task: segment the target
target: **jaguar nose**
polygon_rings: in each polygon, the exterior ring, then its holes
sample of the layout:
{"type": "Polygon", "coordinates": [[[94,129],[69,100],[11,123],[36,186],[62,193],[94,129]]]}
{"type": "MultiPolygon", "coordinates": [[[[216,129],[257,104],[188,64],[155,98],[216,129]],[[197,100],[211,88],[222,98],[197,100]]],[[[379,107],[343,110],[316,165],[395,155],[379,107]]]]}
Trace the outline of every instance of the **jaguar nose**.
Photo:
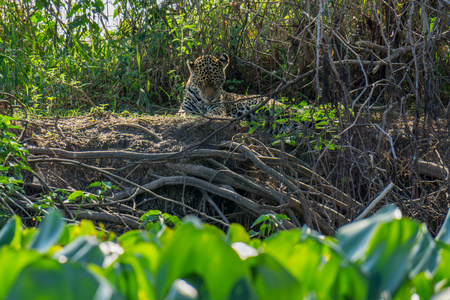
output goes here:
{"type": "Polygon", "coordinates": [[[208,102],[212,102],[215,101],[218,95],[217,91],[212,87],[208,87],[203,91],[202,95],[204,100],[208,102]]]}
{"type": "Polygon", "coordinates": [[[206,99],[208,102],[212,102],[215,98],[215,96],[213,95],[208,95],[207,97],[206,95],[206,99]]]}

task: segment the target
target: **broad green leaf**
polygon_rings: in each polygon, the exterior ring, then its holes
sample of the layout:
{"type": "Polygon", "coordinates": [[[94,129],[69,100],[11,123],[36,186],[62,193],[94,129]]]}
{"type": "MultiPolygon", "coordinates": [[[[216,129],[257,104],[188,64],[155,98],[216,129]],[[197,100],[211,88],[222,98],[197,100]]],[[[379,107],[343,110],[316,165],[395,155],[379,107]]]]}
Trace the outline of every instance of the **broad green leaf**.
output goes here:
{"type": "Polygon", "coordinates": [[[436,237],[436,240],[442,242],[447,243],[445,244],[450,244],[450,208],[449,211],[447,213],[445,220],[436,237]]]}
{"type": "Polygon", "coordinates": [[[360,271],[357,266],[349,262],[339,254],[335,248],[337,248],[333,241],[327,240],[322,238],[313,231],[311,232],[307,229],[280,232],[266,239],[264,249],[265,253],[273,257],[288,271],[297,279],[299,283],[306,291],[311,292],[315,295],[316,299],[346,299],[350,297],[357,299],[365,299],[367,295],[368,289],[367,279],[360,271]]]}
{"type": "Polygon", "coordinates": [[[100,240],[106,241],[107,240],[112,240],[115,238],[115,234],[112,232],[106,232],[103,230],[97,230],[94,225],[92,221],[83,219],[79,224],[74,224],[66,225],[63,232],[59,242],[63,246],[68,244],[74,240],[78,237],[83,236],[96,236],[100,240]]]}
{"type": "Polygon", "coordinates": [[[248,258],[245,262],[252,270],[252,279],[254,288],[260,299],[301,299],[307,295],[307,289],[303,286],[280,264],[270,256],[263,253],[257,256],[248,258]]]}
{"type": "Polygon", "coordinates": [[[413,295],[416,294],[421,299],[430,299],[434,292],[434,283],[429,272],[422,272],[415,277],[411,280],[406,280],[402,286],[393,298],[394,299],[413,299],[413,295]]]}
{"type": "Polygon", "coordinates": [[[237,242],[249,243],[250,239],[249,235],[243,226],[239,224],[233,223],[228,230],[228,238],[231,244],[237,242]]]}
{"type": "Polygon", "coordinates": [[[149,243],[139,243],[134,247],[127,249],[123,255],[121,255],[115,263],[107,268],[104,272],[105,276],[125,295],[127,299],[156,299],[155,287],[156,283],[155,275],[160,257],[159,250],[156,245],[149,243]]]}
{"type": "Polygon", "coordinates": [[[113,287],[109,282],[93,274],[78,264],[69,262],[61,264],[54,260],[47,258],[43,258],[25,267],[15,280],[5,299],[59,299],[62,297],[67,300],[92,299],[124,299],[113,287]]]}
{"type": "Polygon", "coordinates": [[[221,231],[214,227],[206,225],[200,226],[192,221],[178,228],[164,247],[159,267],[157,273],[157,297],[162,298],[166,295],[171,285],[176,279],[183,278],[192,275],[196,275],[203,279],[206,287],[210,293],[211,299],[223,299],[227,298],[236,281],[242,278],[249,278],[249,274],[243,263],[237,254],[225,241],[225,237],[221,231]]]}
{"type": "Polygon", "coordinates": [[[15,282],[16,278],[23,268],[41,258],[40,254],[36,252],[23,249],[17,250],[12,248],[8,246],[3,246],[5,247],[0,248],[0,289],[0,299],[4,299],[12,284],[15,282]]]}
{"type": "Polygon", "coordinates": [[[266,215],[262,215],[257,218],[251,226],[252,227],[253,227],[260,223],[264,221],[270,220],[270,215],[268,214],[264,214],[266,215]]]}
{"type": "Polygon", "coordinates": [[[23,228],[22,239],[22,246],[29,245],[38,233],[39,232],[37,228],[33,227],[23,228]]]}
{"type": "Polygon", "coordinates": [[[16,215],[14,215],[0,231],[0,248],[4,245],[9,245],[14,248],[18,248],[21,246],[22,238],[22,222],[20,218],[16,215]]]}
{"type": "Polygon", "coordinates": [[[121,235],[118,239],[121,246],[125,249],[127,249],[135,246],[139,244],[140,243],[155,243],[160,246],[160,242],[155,236],[148,232],[143,230],[131,230],[121,235]]]}
{"type": "Polygon", "coordinates": [[[400,211],[396,208],[391,206],[384,209],[378,214],[368,219],[347,225],[340,229],[337,236],[339,244],[349,259],[361,266],[362,270],[369,276],[369,299],[379,299],[382,294],[394,295],[402,285],[404,281],[414,277],[422,271],[426,270],[433,271],[436,267],[438,255],[436,245],[424,224],[420,225],[416,222],[405,218],[400,220],[400,211]]]}
{"type": "Polygon", "coordinates": [[[62,220],[61,216],[59,212],[55,210],[51,210],[49,214],[45,218],[41,224],[40,224],[38,233],[34,235],[32,240],[30,242],[29,247],[41,253],[45,253],[53,246],[58,242],[62,233],[64,228],[64,224],[62,220]]]}
{"type": "Polygon", "coordinates": [[[401,212],[396,206],[387,206],[375,215],[369,218],[343,226],[338,231],[336,237],[339,241],[339,245],[349,260],[354,261],[362,258],[366,253],[369,246],[369,242],[376,231],[381,224],[389,222],[396,219],[400,219],[402,217],[401,212]]]}
{"type": "Polygon", "coordinates": [[[450,287],[450,279],[449,281],[450,275],[450,247],[447,247],[440,250],[440,262],[434,274],[434,283],[439,284],[440,290],[446,287],[450,287]]]}
{"type": "Polygon", "coordinates": [[[254,290],[252,285],[251,282],[243,278],[236,281],[236,282],[232,289],[230,294],[228,298],[228,300],[235,300],[239,299],[246,300],[258,300],[259,298],[255,291],[254,290]]]}

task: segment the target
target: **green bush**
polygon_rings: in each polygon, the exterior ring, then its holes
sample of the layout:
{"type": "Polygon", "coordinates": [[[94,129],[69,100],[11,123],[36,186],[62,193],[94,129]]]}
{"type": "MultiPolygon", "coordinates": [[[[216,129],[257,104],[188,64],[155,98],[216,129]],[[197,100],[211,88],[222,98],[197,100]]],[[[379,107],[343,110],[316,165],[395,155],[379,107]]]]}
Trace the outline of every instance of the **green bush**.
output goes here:
{"type": "MultiPolygon", "coordinates": [[[[90,221],[83,221],[78,225],[66,225],[57,211],[53,211],[48,214],[38,229],[24,229],[20,217],[14,216],[0,232],[0,299],[55,299],[63,295],[65,299],[321,299],[410,299],[415,293],[422,299],[446,295],[450,286],[450,247],[450,223],[446,221],[438,236],[433,240],[425,225],[402,217],[399,209],[390,205],[373,217],[344,226],[338,232],[335,238],[322,236],[307,228],[278,232],[263,240],[250,238],[241,225],[233,224],[226,235],[215,227],[193,218],[175,224],[173,230],[165,225],[169,216],[152,219],[161,226],[153,226],[150,231],[140,230],[129,231],[118,238],[94,227],[90,221]]],[[[159,215],[152,211],[151,216],[159,215]]]]}
{"type": "MultiPolygon", "coordinates": [[[[11,121],[16,119],[6,116],[0,114],[0,200],[5,201],[18,190],[20,190],[23,182],[22,171],[25,170],[31,171],[31,170],[26,159],[28,152],[24,146],[20,144],[16,136],[12,131],[20,129],[19,126],[12,125],[11,121]]],[[[0,209],[0,227],[4,224],[11,215],[12,212],[7,210],[5,205],[1,202],[0,209]]]]}
{"type": "Polygon", "coordinates": [[[282,85],[294,80],[293,84],[276,95],[296,99],[307,99],[315,104],[340,103],[349,106],[367,101],[364,105],[383,104],[396,93],[400,97],[412,92],[429,109],[447,104],[449,85],[446,79],[449,62],[448,18],[438,1],[412,6],[409,1],[386,3],[382,1],[320,1],[313,5],[307,1],[239,1],[211,0],[199,1],[111,0],[115,6],[113,17],[117,27],[108,27],[108,20],[104,13],[106,1],[92,0],[66,1],[44,0],[0,0],[0,90],[14,95],[33,112],[43,114],[67,113],[67,109],[89,111],[92,106],[108,105],[109,109],[153,112],[154,106],[175,107],[179,105],[188,72],[185,62],[202,54],[230,53],[231,61],[227,73],[226,89],[238,93],[273,93],[282,85]],[[408,32],[395,30],[408,27],[408,32]],[[393,55],[386,56],[389,48],[393,55]]]}

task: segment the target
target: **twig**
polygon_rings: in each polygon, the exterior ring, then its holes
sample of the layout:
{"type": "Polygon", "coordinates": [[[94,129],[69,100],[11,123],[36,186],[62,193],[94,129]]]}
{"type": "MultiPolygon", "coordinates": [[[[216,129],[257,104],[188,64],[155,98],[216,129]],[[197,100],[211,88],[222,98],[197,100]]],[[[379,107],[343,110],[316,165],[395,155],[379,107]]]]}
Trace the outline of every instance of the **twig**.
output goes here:
{"type": "Polygon", "coordinates": [[[202,193],[205,198],[209,203],[217,212],[227,224],[230,224],[229,220],[226,217],[215,203],[207,193],[203,190],[201,190],[202,193]]]}
{"type": "Polygon", "coordinates": [[[54,125],[58,132],[64,141],[66,138],[66,137],[60,127],[58,123],[59,119],[59,117],[58,115],[55,119],[55,123],[54,125]]]}
{"type": "Polygon", "coordinates": [[[380,194],[380,195],[375,198],[370,204],[359,216],[354,219],[354,221],[357,221],[362,219],[379,203],[394,186],[395,185],[391,182],[380,194]]]}
{"type": "Polygon", "coordinates": [[[377,124],[375,124],[376,127],[389,138],[391,147],[391,149],[394,160],[397,160],[397,157],[395,151],[393,140],[391,136],[377,124]]]}
{"type": "Polygon", "coordinates": [[[14,215],[16,214],[13,209],[9,206],[4,197],[5,196],[6,198],[6,194],[0,193],[0,199],[3,205],[6,206],[6,207],[10,212],[13,216],[14,215]]]}
{"type": "MultiPolygon", "coordinates": [[[[11,199],[10,197],[5,194],[2,193],[4,197],[4,198],[7,202],[8,200],[14,204],[17,207],[21,210],[27,215],[30,217],[31,217],[27,210],[25,209],[29,203],[29,199],[17,200],[19,199],[15,200],[11,199]],[[23,202],[20,204],[16,203],[18,202],[23,202]]],[[[19,198],[22,198],[23,195],[19,194],[18,193],[19,198]]]]}

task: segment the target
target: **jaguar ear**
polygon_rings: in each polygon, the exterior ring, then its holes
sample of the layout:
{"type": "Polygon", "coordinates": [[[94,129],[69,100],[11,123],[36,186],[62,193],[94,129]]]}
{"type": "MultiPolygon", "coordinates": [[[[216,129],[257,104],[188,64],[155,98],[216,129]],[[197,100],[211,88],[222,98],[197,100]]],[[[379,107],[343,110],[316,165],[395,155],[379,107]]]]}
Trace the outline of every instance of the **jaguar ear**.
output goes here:
{"type": "Polygon", "coordinates": [[[196,63],[192,62],[188,59],[186,62],[187,65],[190,72],[191,73],[193,73],[193,71],[195,64],[196,63]]]}
{"type": "Polygon", "coordinates": [[[223,53],[220,57],[219,60],[223,67],[224,70],[228,65],[229,61],[229,58],[227,54],[223,53]]]}

